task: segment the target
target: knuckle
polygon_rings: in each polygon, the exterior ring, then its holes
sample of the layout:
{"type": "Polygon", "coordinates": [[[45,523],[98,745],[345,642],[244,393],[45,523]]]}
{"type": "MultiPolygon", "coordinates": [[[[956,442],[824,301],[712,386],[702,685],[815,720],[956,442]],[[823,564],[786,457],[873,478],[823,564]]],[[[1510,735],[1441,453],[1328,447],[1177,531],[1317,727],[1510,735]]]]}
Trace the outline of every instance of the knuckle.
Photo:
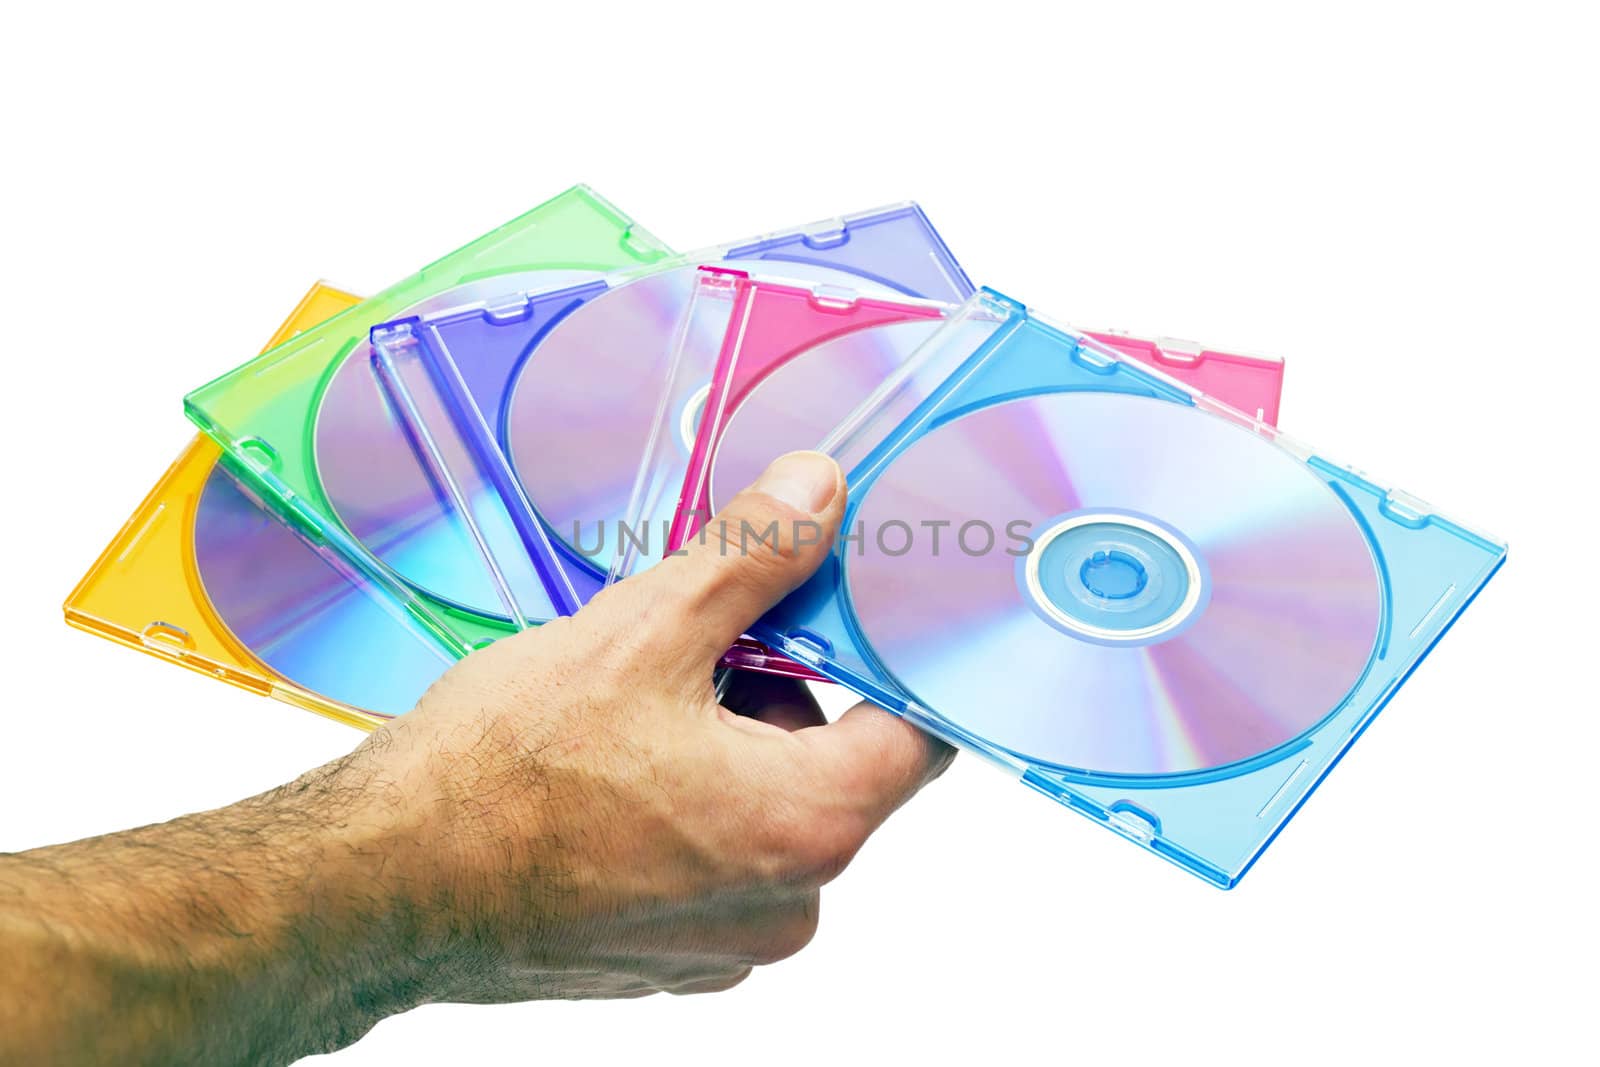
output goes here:
{"type": "Polygon", "coordinates": [[[854,833],[838,823],[830,822],[826,827],[814,833],[806,854],[808,875],[811,882],[819,885],[831,881],[843,872],[854,857],[860,843],[854,833]]]}
{"type": "Polygon", "coordinates": [[[761,965],[771,964],[792,957],[808,946],[814,938],[818,928],[819,913],[816,894],[811,894],[792,914],[773,926],[756,954],[754,962],[761,965]]]}
{"type": "Polygon", "coordinates": [[[804,806],[788,797],[780,797],[761,806],[755,825],[750,830],[750,846],[745,853],[754,880],[771,885],[785,885],[806,882],[811,864],[811,820],[804,806]]]}
{"type": "Polygon", "coordinates": [[[818,813],[813,816],[791,824],[785,845],[787,881],[810,885],[820,885],[835,878],[849,863],[857,848],[853,834],[849,833],[839,817],[818,813]]]}
{"type": "Polygon", "coordinates": [[[780,563],[794,560],[809,546],[806,542],[815,543],[818,533],[810,529],[815,523],[763,493],[748,491],[739,495],[730,507],[710,520],[702,530],[707,546],[720,554],[762,558],[780,563]]]}
{"type": "Polygon", "coordinates": [[[756,808],[759,814],[751,835],[753,847],[749,851],[756,877],[773,885],[816,887],[838,876],[854,856],[863,841],[862,820],[852,806],[830,801],[827,785],[806,774],[795,775],[792,771],[777,775],[783,785],[764,791],[767,800],[756,808]]]}
{"type": "Polygon", "coordinates": [[[746,964],[731,972],[693,980],[666,987],[666,991],[677,996],[722,992],[735,987],[744,981],[752,973],[753,967],[746,964]]]}

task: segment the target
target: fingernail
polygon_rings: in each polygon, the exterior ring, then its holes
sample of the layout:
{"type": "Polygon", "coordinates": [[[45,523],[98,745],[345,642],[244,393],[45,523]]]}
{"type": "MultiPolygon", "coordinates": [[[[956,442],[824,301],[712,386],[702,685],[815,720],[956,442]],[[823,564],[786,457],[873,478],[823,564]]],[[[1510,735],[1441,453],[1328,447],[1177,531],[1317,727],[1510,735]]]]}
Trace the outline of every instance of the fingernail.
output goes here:
{"type": "Polygon", "coordinates": [[[810,514],[815,514],[825,509],[837,493],[839,480],[837,464],[828,456],[812,451],[798,451],[781,456],[771,464],[755,482],[753,488],[770,495],[790,506],[810,514]]]}

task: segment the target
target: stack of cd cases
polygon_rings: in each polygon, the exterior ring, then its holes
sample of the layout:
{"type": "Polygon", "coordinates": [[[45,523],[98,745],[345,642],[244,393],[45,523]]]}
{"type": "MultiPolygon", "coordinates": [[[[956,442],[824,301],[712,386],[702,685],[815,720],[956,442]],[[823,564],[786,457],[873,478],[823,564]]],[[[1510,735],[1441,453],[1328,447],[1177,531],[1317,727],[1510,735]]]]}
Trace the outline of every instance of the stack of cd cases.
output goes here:
{"type": "Polygon", "coordinates": [[[68,623],[203,673],[368,730],[406,712],[440,673],[478,647],[580,609],[593,594],[702,537],[708,519],[778,455],[818,448],[838,459],[850,489],[844,528],[822,568],[727,652],[724,667],[841,684],[1218,886],[1233,885],[1506,558],[1504,546],[1278,432],[1283,362],[1185,342],[1069,328],[992,289],[977,289],[920,208],[908,202],[677,254],[588,187],[575,187],[365,300],[318,283],[301,300],[261,354],[188,395],[184,408],[200,429],[65,602],[68,623]]]}

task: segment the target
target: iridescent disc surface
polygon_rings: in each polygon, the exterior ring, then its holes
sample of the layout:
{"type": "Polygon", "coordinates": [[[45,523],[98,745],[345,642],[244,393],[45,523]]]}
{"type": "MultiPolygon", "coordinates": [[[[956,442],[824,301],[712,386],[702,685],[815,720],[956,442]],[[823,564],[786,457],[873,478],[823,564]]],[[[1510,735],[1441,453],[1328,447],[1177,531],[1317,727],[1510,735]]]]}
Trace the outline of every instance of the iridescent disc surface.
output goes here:
{"type": "MultiPolygon", "coordinates": [[[[474,539],[455,507],[443,498],[389,404],[371,366],[371,346],[363,336],[327,380],[314,425],[317,474],[340,522],[377,557],[413,586],[446,601],[488,616],[504,617],[502,603],[474,539]]],[[[496,276],[464,285],[415,304],[396,318],[462,306],[520,290],[544,290],[578,284],[600,276],[592,272],[540,271],[496,276]]],[[[499,509],[478,507],[473,512],[490,523],[483,531],[491,552],[522,554],[526,552],[510,522],[492,523],[499,509]]],[[[447,425],[449,418],[436,397],[426,392],[414,397],[428,425],[447,425]]],[[[441,434],[437,443],[455,470],[470,467],[457,440],[441,434]]],[[[544,599],[543,589],[516,589],[520,601],[531,603],[544,599]]],[[[474,486],[476,492],[491,492],[487,486],[474,486]]]]}
{"type": "Polygon", "coordinates": [[[923,342],[943,325],[942,318],[903,322],[856,331],[804,350],[776,367],[738,399],[715,447],[709,490],[713,512],[734,495],[752,482],[772,460],[790,451],[812,449],[923,342]]]}
{"type": "MultiPolygon", "coordinates": [[[[502,432],[509,457],[531,500],[558,539],[602,574],[610,562],[613,532],[627,519],[630,496],[657,412],[673,347],[672,338],[693,290],[698,268],[685,266],[643,277],[590,300],[557,325],[528,358],[511,393],[502,432]]],[[[759,262],[731,261],[717,265],[754,272],[776,271],[784,277],[809,282],[841,284],[879,297],[896,294],[847,271],[786,262],[776,267],[759,262]]],[[[678,482],[692,443],[679,428],[695,424],[693,411],[674,411],[667,414],[670,440],[659,454],[662,466],[676,466],[678,482]]],[[[641,517],[660,539],[676,505],[676,482],[670,491],[656,495],[653,513],[641,517]]],[[[715,352],[720,336],[693,347],[715,352]]],[[[703,392],[682,390],[703,400],[703,392]]],[[[647,555],[659,554],[659,542],[647,555]]]]}
{"type": "Polygon", "coordinates": [[[275,673],[305,688],[355,708],[393,716],[409,710],[431,682],[448,667],[448,660],[352,584],[286,527],[239,490],[233,479],[217,466],[209,476],[194,514],[193,545],[201,585],[215,613],[239,641],[275,673]]]}
{"type": "MultiPolygon", "coordinates": [[[[1245,429],[1183,405],[1141,397],[1095,393],[1058,393],[995,404],[954,420],[911,444],[865,488],[858,515],[867,533],[863,553],[846,557],[844,571],[851,610],[878,661],[925,706],[962,729],[1025,758],[1068,770],[1131,776],[1181,775],[1238,763],[1291,741],[1333,712],[1366,671],[1380,624],[1380,585],[1372,550],[1347,509],[1308,467],[1245,429]],[[1206,600],[1180,628],[1142,643],[1112,646],[1079,636],[1050,621],[1023,580],[1028,553],[1006,524],[1024,520],[1028,534],[1062,526],[1061,516],[1132,516],[1173,543],[1175,561],[1191,550],[1207,579],[1206,600]],[[898,552],[907,540],[897,522],[913,530],[909,550],[893,557],[880,549],[874,532],[886,528],[889,552],[898,552]],[[982,526],[969,527],[964,547],[956,535],[974,520],[996,531],[995,547],[985,553],[982,526]],[[948,522],[935,546],[927,523],[948,522]]],[[[1044,578],[1063,589],[1077,582],[1113,597],[1144,595],[1144,576],[1119,552],[1108,552],[1044,578]]]]}

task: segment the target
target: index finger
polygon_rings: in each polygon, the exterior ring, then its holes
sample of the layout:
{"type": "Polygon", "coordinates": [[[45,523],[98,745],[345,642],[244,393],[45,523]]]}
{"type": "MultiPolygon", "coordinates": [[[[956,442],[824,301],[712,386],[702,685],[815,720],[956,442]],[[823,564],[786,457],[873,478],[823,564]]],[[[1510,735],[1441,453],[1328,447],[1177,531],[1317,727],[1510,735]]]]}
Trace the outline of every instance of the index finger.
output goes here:
{"type": "Polygon", "coordinates": [[[833,723],[801,729],[792,735],[813,753],[824,775],[838,789],[855,800],[870,820],[873,829],[949,766],[956,750],[907,721],[865,701],[853,707],[833,723]]]}

